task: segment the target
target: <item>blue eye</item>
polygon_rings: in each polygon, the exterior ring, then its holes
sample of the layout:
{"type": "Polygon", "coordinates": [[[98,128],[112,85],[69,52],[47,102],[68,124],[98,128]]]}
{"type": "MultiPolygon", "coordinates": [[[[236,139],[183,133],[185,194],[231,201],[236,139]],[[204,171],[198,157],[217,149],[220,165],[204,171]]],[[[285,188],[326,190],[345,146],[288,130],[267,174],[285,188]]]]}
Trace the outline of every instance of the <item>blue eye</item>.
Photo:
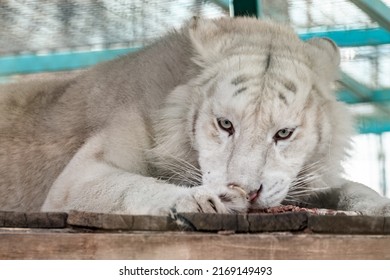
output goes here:
{"type": "Polygon", "coordinates": [[[273,137],[275,141],[285,140],[289,139],[292,135],[295,129],[284,128],[284,129],[279,130],[273,137]]]}
{"type": "Polygon", "coordinates": [[[230,137],[233,133],[234,135],[234,127],[231,121],[225,118],[218,118],[217,121],[218,124],[221,129],[229,133],[229,135],[230,137]]]}

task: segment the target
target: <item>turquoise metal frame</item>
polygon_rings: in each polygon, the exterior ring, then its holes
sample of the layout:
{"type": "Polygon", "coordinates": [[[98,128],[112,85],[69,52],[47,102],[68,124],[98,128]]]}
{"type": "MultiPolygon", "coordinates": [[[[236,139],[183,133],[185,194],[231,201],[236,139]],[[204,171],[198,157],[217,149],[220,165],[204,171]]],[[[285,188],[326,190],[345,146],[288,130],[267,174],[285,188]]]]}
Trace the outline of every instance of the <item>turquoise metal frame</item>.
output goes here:
{"type": "Polygon", "coordinates": [[[367,15],[381,26],[390,31],[390,9],[383,1],[377,0],[349,0],[352,2],[358,7],[364,11],[367,15]]]}
{"type": "MultiPolygon", "coordinates": [[[[73,51],[67,52],[40,54],[11,55],[0,57],[0,76],[4,76],[16,74],[36,73],[39,72],[73,70],[88,67],[97,63],[115,58],[121,55],[139,50],[141,48],[126,48],[121,49],[75,52],[73,51]]],[[[344,30],[309,33],[299,35],[304,40],[315,37],[326,37],[332,39],[341,47],[350,47],[370,45],[390,44],[390,32],[378,27],[374,29],[344,30]]]]}
{"type": "Polygon", "coordinates": [[[341,71],[339,80],[342,85],[348,90],[352,93],[352,94],[357,100],[358,101],[354,103],[370,102],[372,101],[372,99],[373,93],[371,89],[360,83],[345,73],[341,71]]]}
{"type": "Polygon", "coordinates": [[[331,39],[336,42],[339,47],[352,47],[371,46],[375,46],[385,44],[390,44],[390,32],[383,28],[368,28],[366,29],[337,30],[324,31],[305,33],[299,35],[301,39],[306,40],[315,37],[325,37],[331,39]]]}
{"type": "Polygon", "coordinates": [[[362,98],[356,95],[356,93],[351,90],[345,89],[337,91],[337,95],[339,100],[349,104],[365,103],[369,102],[371,103],[390,102],[390,89],[375,89],[370,91],[370,95],[369,98],[362,98]]]}
{"type": "Polygon", "coordinates": [[[42,72],[65,71],[79,69],[91,66],[97,63],[113,59],[122,55],[137,51],[141,48],[125,48],[123,49],[117,49],[94,51],[64,52],[41,54],[31,54],[8,56],[0,57],[0,76],[4,76],[16,74],[24,74],[42,72]]]}
{"type": "Polygon", "coordinates": [[[357,131],[361,134],[365,134],[369,133],[376,134],[381,134],[384,132],[390,132],[390,121],[385,119],[376,119],[378,118],[373,119],[363,118],[358,120],[357,129],[357,131]]]}

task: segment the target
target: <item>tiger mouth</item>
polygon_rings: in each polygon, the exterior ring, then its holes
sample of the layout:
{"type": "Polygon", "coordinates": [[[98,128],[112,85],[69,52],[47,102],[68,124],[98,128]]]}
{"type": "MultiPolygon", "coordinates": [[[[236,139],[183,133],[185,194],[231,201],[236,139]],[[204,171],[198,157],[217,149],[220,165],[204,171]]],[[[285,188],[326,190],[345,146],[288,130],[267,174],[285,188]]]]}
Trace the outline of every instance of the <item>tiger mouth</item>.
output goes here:
{"type": "Polygon", "coordinates": [[[262,188],[262,184],[260,187],[257,191],[253,191],[248,193],[248,192],[244,190],[245,189],[239,186],[234,184],[231,184],[227,186],[229,187],[229,188],[237,191],[241,193],[249,202],[254,203],[260,195],[261,190],[262,188]]]}

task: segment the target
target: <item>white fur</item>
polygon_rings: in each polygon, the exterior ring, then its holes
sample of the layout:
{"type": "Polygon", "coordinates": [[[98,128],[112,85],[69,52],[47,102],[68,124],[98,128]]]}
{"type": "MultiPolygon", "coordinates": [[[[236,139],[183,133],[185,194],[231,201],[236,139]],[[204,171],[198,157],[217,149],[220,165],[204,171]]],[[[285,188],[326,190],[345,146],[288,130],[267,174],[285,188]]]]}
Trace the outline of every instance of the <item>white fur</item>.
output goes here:
{"type": "MultiPolygon", "coordinates": [[[[339,55],[336,45],[328,40],[315,39],[308,42],[301,42],[290,28],[249,18],[227,19],[216,20],[194,19],[179,31],[168,36],[140,53],[97,66],[63,85],[63,93],[58,99],[45,103],[44,110],[30,116],[38,132],[44,126],[47,143],[31,136],[7,143],[7,153],[17,154],[21,150],[31,153],[42,145],[44,151],[53,150],[47,157],[62,162],[52,167],[46,158],[37,158],[35,163],[44,173],[32,173],[20,188],[8,175],[10,156],[0,157],[5,176],[0,190],[4,199],[0,201],[2,208],[15,210],[29,200],[34,202],[26,210],[34,210],[33,205],[42,205],[41,211],[68,211],[73,209],[98,212],[165,215],[173,209],[179,212],[245,212],[250,208],[260,208],[292,203],[359,211],[369,214],[389,215],[390,201],[360,185],[345,181],[342,177],[341,161],[345,158],[352,130],[352,121],[345,107],[336,101],[332,88],[338,71],[339,55]],[[220,118],[228,119],[234,125],[234,132],[230,134],[217,124],[220,118]],[[277,140],[276,136],[283,128],[293,132],[287,140],[277,140]],[[20,193],[16,204],[9,193],[17,189],[20,193]],[[33,188],[40,188],[41,195],[28,198],[33,188]],[[78,125],[82,127],[83,135],[72,133],[78,125]],[[65,151],[63,143],[74,143],[65,151]],[[258,197],[252,200],[247,199],[257,193],[258,197]],[[47,116],[56,117],[50,123],[47,116]]],[[[15,114],[14,103],[10,102],[0,123],[5,126],[15,114]]],[[[12,166],[19,170],[29,170],[28,162],[15,161],[12,166]]],[[[14,140],[21,135],[8,128],[14,140]]],[[[21,127],[22,123],[15,117],[13,126],[21,127]]],[[[59,91],[54,86],[43,92],[55,92],[59,91]]]]}

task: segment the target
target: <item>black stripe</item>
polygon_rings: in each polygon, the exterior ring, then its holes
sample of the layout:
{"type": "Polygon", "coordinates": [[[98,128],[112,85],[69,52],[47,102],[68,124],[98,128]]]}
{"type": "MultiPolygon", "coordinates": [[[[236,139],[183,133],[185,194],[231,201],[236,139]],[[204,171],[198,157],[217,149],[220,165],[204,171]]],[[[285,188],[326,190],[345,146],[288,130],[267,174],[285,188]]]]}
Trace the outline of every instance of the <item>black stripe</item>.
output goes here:
{"type": "Polygon", "coordinates": [[[291,92],[296,93],[297,89],[296,85],[291,81],[285,81],[283,84],[284,87],[291,92]]]}
{"type": "Polygon", "coordinates": [[[286,97],[281,93],[279,93],[279,99],[282,100],[285,105],[289,105],[288,104],[286,97]]]}
{"type": "Polygon", "coordinates": [[[249,78],[244,75],[240,75],[236,77],[231,81],[231,84],[236,85],[238,85],[247,81],[248,79],[249,78]]]}
{"type": "Polygon", "coordinates": [[[247,90],[247,87],[243,87],[239,89],[234,93],[233,97],[234,96],[236,96],[242,92],[247,90]]]}
{"type": "Polygon", "coordinates": [[[192,132],[194,137],[195,137],[196,131],[196,125],[198,117],[198,110],[196,110],[193,116],[192,127],[192,132]]]}
{"type": "Polygon", "coordinates": [[[266,71],[267,71],[270,66],[271,62],[271,52],[269,52],[268,55],[266,62],[265,72],[266,71]]]}
{"type": "MultiPolygon", "coordinates": [[[[321,144],[322,143],[322,139],[323,133],[322,125],[318,125],[317,128],[317,140],[318,144],[321,144]]],[[[316,119],[317,123],[323,123],[320,120],[320,119],[322,115],[322,111],[320,108],[318,111],[317,109],[316,115],[316,119]]]]}

